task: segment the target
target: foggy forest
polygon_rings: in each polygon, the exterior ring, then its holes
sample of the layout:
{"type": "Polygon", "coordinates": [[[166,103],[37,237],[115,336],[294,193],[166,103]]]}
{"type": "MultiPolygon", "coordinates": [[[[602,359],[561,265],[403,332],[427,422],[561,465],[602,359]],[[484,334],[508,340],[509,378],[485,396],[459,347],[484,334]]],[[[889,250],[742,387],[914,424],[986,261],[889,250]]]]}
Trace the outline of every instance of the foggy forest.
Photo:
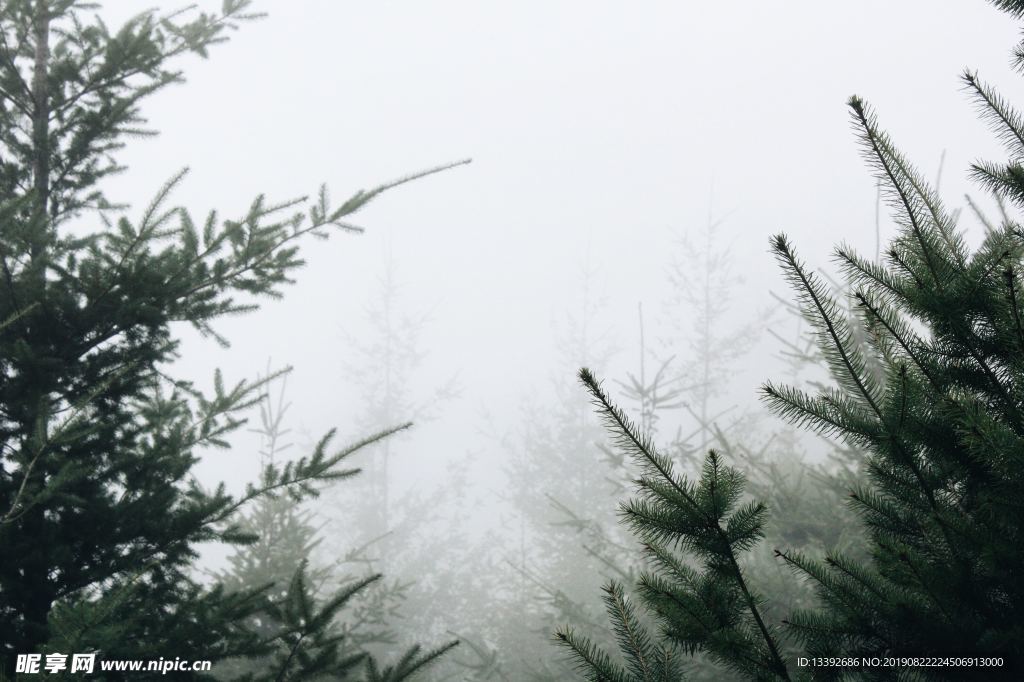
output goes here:
{"type": "Polygon", "coordinates": [[[153,7],[130,0],[0,0],[0,681],[67,680],[658,682],[685,680],[1024,680],[1024,117],[1019,110],[1024,58],[1024,0],[695,3],[233,0],[153,7]]]}

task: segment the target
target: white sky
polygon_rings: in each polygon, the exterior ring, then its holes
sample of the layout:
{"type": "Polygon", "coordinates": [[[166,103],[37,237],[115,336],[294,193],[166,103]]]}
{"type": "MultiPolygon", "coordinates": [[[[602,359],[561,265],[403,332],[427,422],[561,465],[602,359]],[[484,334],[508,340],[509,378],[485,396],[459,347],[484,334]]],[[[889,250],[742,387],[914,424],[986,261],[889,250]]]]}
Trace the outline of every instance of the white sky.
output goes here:
{"type": "MultiPolygon", "coordinates": [[[[784,290],[766,245],[773,231],[788,231],[807,260],[824,266],[830,249],[840,239],[873,252],[875,189],[851,134],[845,99],[856,92],[872,103],[899,146],[931,177],[946,149],[943,188],[950,204],[961,204],[966,166],[978,156],[999,158],[999,150],[960,89],[957,77],[965,65],[977,69],[1014,101],[1021,82],[1007,67],[1018,26],[981,0],[881,2],[541,2],[265,0],[255,5],[271,16],[244,28],[206,61],[184,62],[188,82],[155,96],[144,109],[161,137],[134,143],[122,157],[132,171],[111,183],[111,198],[133,200],[140,209],[164,181],[185,165],[193,170],[176,198],[197,212],[242,213],[257,192],[281,199],[314,191],[325,180],[340,201],[354,190],[444,162],[472,156],[473,164],[385,194],[354,219],[367,233],[306,244],[309,263],[282,301],[218,327],[234,344],[227,352],[210,342],[188,341],[181,373],[205,380],[220,366],[229,380],[255,376],[268,361],[296,366],[289,387],[295,428],[317,436],[331,426],[354,435],[350,411],[359,400],[343,377],[344,333],[358,334],[387,248],[394,256],[411,312],[433,311],[423,344],[431,355],[420,385],[459,373],[464,399],[422,430],[423,443],[441,444],[452,457],[468,451],[481,408],[516,422],[524,396],[547,387],[553,372],[572,377],[576,367],[554,367],[552,320],[579,306],[579,272],[586,254],[602,271],[609,302],[604,321],[627,347],[634,343],[636,302],[657,303],[673,232],[702,228],[710,208],[724,215],[747,281],[740,296],[751,310],[769,303],[767,289],[784,290]]],[[[205,463],[205,474],[239,485],[256,473],[255,438],[243,434],[236,451],[205,463]]],[[[765,342],[749,366],[751,397],[774,347],[765,342]]],[[[141,4],[124,0],[105,3],[107,15],[120,16],[141,4]]],[[[435,472],[440,464],[420,461],[410,471],[435,472]]]]}

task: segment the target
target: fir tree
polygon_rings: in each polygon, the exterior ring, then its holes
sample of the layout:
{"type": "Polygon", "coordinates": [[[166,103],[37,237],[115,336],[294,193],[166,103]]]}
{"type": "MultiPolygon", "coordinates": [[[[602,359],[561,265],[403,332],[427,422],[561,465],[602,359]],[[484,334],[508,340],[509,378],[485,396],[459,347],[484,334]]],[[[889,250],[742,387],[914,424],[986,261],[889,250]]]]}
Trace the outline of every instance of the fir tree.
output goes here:
{"type": "Polygon", "coordinates": [[[756,678],[786,672],[776,632],[762,618],[762,598],[749,585],[738,558],[762,537],[766,508],[757,502],[738,506],[743,492],[743,479],[737,470],[725,466],[719,454],[712,450],[707,457],[697,484],[676,473],[671,459],[661,454],[625,413],[614,404],[588,369],[580,373],[614,438],[616,446],[636,461],[642,472],[637,484],[643,495],[624,505],[622,513],[644,544],[644,554],[656,569],[642,574],[637,585],[645,606],[660,618],[665,640],[657,643],[618,581],[611,581],[605,589],[607,610],[628,665],[624,668],[570,628],[557,631],[558,639],[571,649],[590,680],[680,680],[682,652],[703,651],[718,662],[756,678]],[[701,563],[695,570],[676,548],[692,553],[701,563]]]}
{"type": "MultiPolygon", "coordinates": [[[[756,342],[758,329],[770,327],[772,322],[769,311],[759,313],[752,319],[735,322],[728,318],[735,313],[733,303],[736,292],[743,283],[743,278],[732,269],[733,243],[723,244],[725,217],[717,218],[710,206],[706,223],[698,235],[683,234],[679,239],[668,272],[670,295],[663,305],[664,317],[670,328],[665,332],[662,344],[665,363],[673,368],[676,379],[674,400],[686,415],[681,423],[677,422],[673,445],[682,455],[696,458],[716,441],[716,433],[729,432],[746,416],[732,417],[728,425],[723,425],[723,418],[735,408],[719,404],[739,361],[749,354],[756,342]]],[[[677,405],[666,405],[665,409],[674,409],[677,405]]]]}
{"type": "MultiPolygon", "coordinates": [[[[628,580],[630,565],[617,565],[618,558],[631,556],[630,547],[617,544],[633,540],[621,537],[612,512],[598,502],[616,493],[618,472],[613,464],[579,468],[580,457],[601,458],[604,434],[587,403],[569,383],[555,379],[550,409],[542,409],[533,398],[524,410],[523,429],[500,444],[508,461],[503,496],[513,505],[505,514],[506,540],[500,569],[491,577],[497,584],[492,588],[508,619],[519,624],[516,630],[489,623],[484,631],[498,650],[503,673],[517,680],[559,680],[572,672],[554,651],[535,647],[559,621],[599,624],[602,610],[596,592],[605,574],[628,580]]],[[[599,270],[587,261],[581,263],[579,291],[575,308],[561,315],[556,331],[560,364],[587,362],[600,366],[608,362],[614,353],[614,344],[601,326],[605,301],[600,292],[599,270]]]]}
{"type": "MultiPolygon", "coordinates": [[[[695,481],[675,473],[674,466],[615,404],[587,369],[580,375],[621,448],[644,466],[637,497],[623,508],[624,517],[643,541],[651,567],[636,586],[644,613],[658,625],[655,633],[615,583],[608,587],[609,614],[626,664],[622,665],[567,627],[557,634],[590,680],[681,679],[676,657],[697,654],[712,657],[742,677],[760,679],[817,678],[1019,679],[1024,665],[1024,637],[1019,616],[1022,605],[1022,490],[1024,341],[1020,296],[1024,233],[1016,219],[988,225],[982,245],[972,252],[965,244],[951,212],[881,130],[873,113],[859,97],[848,103],[866,157],[880,183],[900,230],[878,263],[861,257],[844,245],[836,250],[863,333],[862,339],[828,286],[799,260],[786,236],[772,238],[772,249],[795,293],[834,383],[814,393],[766,382],[762,393],[771,408],[795,424],[840,437],[863,453],[864,483],[849,491],[849,503],[866,530],[866,558],[833,549],[820,560],[804,552],[780,549],[776,556],[815,589],[819,602],[775,623],[765,615],[766,596],[752,582],[743,557],[764,537],[768,507],[743,497],[743,476],[712,450],[695,481]],[[901,657],[980,656],[999,662],[993,667],[929,667],[901,661],[901,657]],[[809,657],[848,657],[853,665],[798,669],[793,658],[794,649],[809,657]],[[898,666],[880,669],[862,664],[865,657],[896,657],[898,666]]],[[[1024,204],[1024,118],[970,70],[963,75],[964,85],[1011,154],[1007,163],[977,162],[972,177],[1004,200],[1024,204]]],[[[1017,18],[1024,16],[1024,2],[996,2],[1017,18]]],[[[1016,65],[1024,69],[1024,43],[1016,52],[1016,65]]]]}
{"type": "MultiPolygon", "coordinates": [[[[361,623],[371,631],[388,636],[365,639],[368,650],[382,652],[402,640],[448,636],[447,630],[463,621],[452,614],[463,614],[468,588],[467,562],[454,558],[463,550],[462,538],[452,537],[452,515],[466,512],[458,507],[466,486],[465,472],[453,471],[438,490],[426,492],[414,484],[394,494],[401,452],[418,459],[422,448],[410,439],[388,439],[369,452],[361,475],[330,498],[328,517],[336,529],[315,554],[325,558],[344,554],[348,564],[360,563],[364,569],[376,572],[380,557],[387,557],[388,581],[381,580],[367,590],[366,603],[375,605],[363,613],[374,623],[361,623]],[[450,605],[444,610],[435,606],[442,603],[450,605]]],[[[410,303],[409,282],[403,281],[398,261],[388,245],[377,281],[364,308],[365,331],[344,333],[345,345],[351,352],[344,365],[344,378],[360,398],[355,420],[362,430],[377,431],[400,419],[414,419],[419,425],[435,419],[459,392],[455,377],[428,391],[418,390],[423,383],[417,379],[429,357],[420,339],[429,322],[429,315],[416,311],[410,303]]],[[[362,640],[360,632],[351,633],[362,640]]]]}
{"type": "MultiPolygon", "coordinates": [[[[761,415],[752,409],[723,401],[737,367],[755,350],[758,329],[773,330],[781,324],[773,309],[761,311],[750,319],[734,321],[734,303],[744,281],[732,265],[734,248],[726,239],[725,221],[710,211],[706,223],[696,235],[683,234],[669,268],[670,295],[663,306],[668,329],[658,350],[648,352],[660,371],[647,381],[647,391],[637,390],[646,384],[633,376],[625,398],[648,398],[645,412],[643,401],[634,411],[640,430],[654,441],[664,430],[669,440],[662,451],[683,464],[682,472],[700,474],[701,454],[710,447],[748,472],[747,490],[776,510],[764,529],[769,548],[759,547],[748,556],[746,570],[751,582],[772,593],[772,602],[765,605],[767,617],[782,617],[790,608],[807,605],[813,598],[812,589],[793,580],[770,552],[770,546],[785,546],[799,549],[835,546],[848,540],[837,535],[852,524],[841,503],[846,493],[832,473],[837,465],[828,458],[818,467],[812,467],[803,460],[792,428],[765,430],[761,415]],[[661,388],[665,375],[673,382],[661,388]]],[[[719,680],[727,672],[707,657],[689,666],[690,679],[719,680]]],[[[809,358],[799,358],[799,365],[809,364],[809,358]]]]}
{"type": "MultiPolygon", "coordinates": [[[[640,371],[629,374],[626,382],[616,381],[631,409],[626,411],[637,420],[637,429],[652,440],[667,439],[662,451],[682,464],[681,470],[688,474],[701,471],[698,454],[709,446],[750,472],[747,489],[776,510],[765,529],[767,547],[760,546],[747,557],[747,571],[753,584],[763,586],[774,598],[766,607],[767,616],[781,618],[792,608],[808,605],[814,598],[810,587],[794,581],[770,551],[773,545],[798,549],[847,546],[856,540],[851,515],[843,506],[845,479],[836,475],[844,463],[829,459],[814,468],[803,461],[794,429],[784,427],[765,434],[758,413],[721,403],[730,377],[754,346],[755,330],[763,327],[772,333],[779,322],[770,310],[757,315],[753,321],[729,325],[730,305],[742,280],[730,267],[731,244],[723,244],[723,221],[711,214],[699,234],[680,237],[669,270],[669,292],[661,319],[668,320],[667,329],[648,329],[640,307],[640,371]],[[661,337],[661,343],[646,342],[650,336],[661,337]]],[[[628,453],[604,447],[612,475],[623,477],[620,492],[626,493],[631,479],[628,453]]],[[[703,658],[687,667],[692,680],[719,680],[727,672],[709,658],[703,658]]],[[[627,545],[620,543],[601,559],[608,565],[637,569],[637,554],[627,545]]],[[[795,368],[804,368],[816,359],[802,353],[789,358],[795,368]]],[[[565,621],[582,625],[587,622],[564,611],[565,621]]],[[[632,582],[624,570],[614,578],[632,582]]]]}
{"type": "MultiPolygon", "coordinates": [[[[422,348],[420,337],[429,320],[429,315],[410,313],[405,297],[408,284],[401,280],[397,262],[389,247],[372,299],[365,308],[364,321],[370,329],[360,335],[345,333],[345,346],[351,350],[344,367],[344,380],[359,390],[360,406],[356,416],[357,426],[368,431],[380,430],[401,420],[412,419],[419,423],[436,417],[438,410],[458,394],[457,380],[453,377],[425,396],[416,392],[416,375],[421,372],[428,355],[422,348]]],[[[389,439],[380,443],[379,450],[364,467],[364,474],[356,483],[358,496],[375,500],[371,508],[361,504],[352,510],[339,503],[340,513],[346,518],[352,518],[360,532],[356,541],[394,543],[393,532],[399,527],[409,524],[409,517],[422,519],[422,509],[417,505],[407,505],[401,509],[391,492],[393,481],[392,460],[398,439],[389,439]]]]}
{"type": "MultiPolygon", "coordinates": [[[[259,590],[228,594],[220,584],[205,588],[192,574],[197,542],[251,540],[235,523],[236,511],[270,491],[308,497],[321,484],[346,476],[343,459],[376,437],[332,454],[328,434],[309,455],[273,469],[264,481],[235,498],[222,487],[208,492],[189,476],[200,448],[226,446],[225,437],[242,424],[241,411],[257,403],[266,382],[226,384],[218,373],[210,396],[167,373],[178,347],[170,323],[183,321],[221,341],[213,326],[222,316],[255,310],[260,297],[278,296],[302,262],[296,245],[305,236],[326,236],[329,227],[353,231],[346,218],[384,191],[411,178],[361,192],[334,208],[323,189],[314,200],[270,201],[260,195],[239,218],[223,220],[214,212],[200,220],[169,200],[183,173],[168,182],[136,220],[109,203],[98,182],[121,168],[113,157],[127,136],[144,132],[139,105],[150,94],[183,78],[171,65],[179,54],[206,52],[240,22],[254,18],[248,0],[226,0],[220,13],[144,11],[115,33],[88,14],[93,4],[71,0],[19,0],[0,4],[0,321],[0,475],[0,653],[9,672],[16,652],[91,651],[118,658],[191,657],[211,659],[265,651],[265,642],[243,624],[267,603],[259,590]]],[[[279,616],[302,623],[296,631],[314,637],[345,600],[342,593],[313,609],[300,571],[279,616]]],[[[369,677],[394,679],[431,656],[414,652],[390,670],[368,669],[369,677]]]]}
{"type": "MultiPolygon", "coordinates": [[[[394,635],[386,629],[383,616],[393,611],[393,606],[367,600],[367,595],[384,577],[379,573],[356,577],[332,575],[356,558],[352,552],[332,566],[312,566],[311,556],[321,540],[311,512],[289,495],[266,495],[257,499],[239,518],[239,531],[253,535],[254,543],[240,547],[229,559],[231,569],[219,576],[219,581],[228,592],[263,591],[268,603],[246,625],[267,644],[265,656],[225,662],[215,670],[221,679],[310,679],[318,676],[334,679],[354,679],[377,665],[366,650],[367,644],[395,644],[394,635]],[[330,596],[324,597],[325,588],[336,583],[340,583],[330,596]]],[[[283,424],[290,403],[284,402],[287,375],[281,378],[276,400],[269,390],[260,405],[260,427],[252,430],[260,435],[264,483],[273,482],[279,458],[292,444],[283,440],[289,431],[283,424]]],[[[340,473],[353,477],[360,470],[350,469],[340,473]]]]}

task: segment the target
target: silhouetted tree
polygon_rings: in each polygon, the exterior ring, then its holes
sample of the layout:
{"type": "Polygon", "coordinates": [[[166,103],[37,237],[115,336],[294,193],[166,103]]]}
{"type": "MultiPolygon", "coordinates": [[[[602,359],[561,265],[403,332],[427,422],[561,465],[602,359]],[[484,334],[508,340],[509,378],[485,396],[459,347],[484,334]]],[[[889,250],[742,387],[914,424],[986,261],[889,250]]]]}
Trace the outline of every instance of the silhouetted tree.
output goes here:
{"type": "MultiPolygon", "coordinates": [[[[523,411],[521,427],[497,444],[506,463],[500,494],[507,507],[503,510],[501,562],[490,576],[492,600],[513,626],[481,616],[480,632],[497,653],[497,671],[515,680],[533,681],[561,679],[572,671],[557,652],[545,645],[555,624],[565,619],[598,624],[601,602],[593,595],[603,577],[628,575],[629,566],[618,566],[607,559],[631,554],[628,547],[615,548],[615,542],[628,539],[615,522],[614,511],[599,503],[616,492],[616,470],[611,466],[579,467],[580,461],[601,459],[604,433],[585,400],[569,383],[554,378],[547,403],[532,395],[523,411]]],[[[557,364],[569,366],[583,362],[601,366],[608,362],[614,353],[613,342],[600,326],[605,300],[601,294],[597,269],[587,261],[582,266],[576,307],[559,315],[556,330],[557,364]]],[[[470,652],[462,650],[459,659],[468,659],[470,652]]],[[[495,671],[489,679],[501,679],[495,671]]]]}
{"type": "MultiPolygon", "coordinates": [[[[436,491],[408,485],[399,495],[394,492],[403,451],[409,461],[426,459],[431,454],[410,437],[383,441],[369,452],[363,463],[363,474],[331,496],[325,513],[337,529],[317,552],[324,557],[347,555],[350,564],[361,563],[369,570],[375,570],[385,556],[390,581],[380,581],[367,592],[383,619],[374,626],[397,641],[433,636],[444,637],[465,606],[473,558],[457,559],[465,553],[465,539],[450,532],[458,515],[471,515],[471,510],[464,507],[465,473],[455,469],[442,479],[443,483],[436,491]],[[450,608],[437,609],[442,602],[450,608]]],[[[437,386],[426,387],[419,378],[429,357],[420,340],[430,316],[415,309],[408,296],[409,283],[402,281],[399,264],[389,246],[376,285],[367,298],[363,320],[365,327],[347,329],[344,335],[348,351],[343,374],[359,401],[354,420],[364,430],[378,430],[398,420],[414,420],[420,424],[434,420],[459,391],[455,376],[437,386]]]]}
{"type": "MultiPolygon", "coordinates": [[[[206,52],[240,22],[253,18],[248,0],[225,0],[220,13],[143,11],[113,34],[100,19],[87,16],[94,4],[72,0],[18,0],[0,4],[0,321],[0,485],[0,655],[9,674],[15,653],[100,651],[104,657],[146,659],[181,656],[212,660],[265,652],[267,643],[245,625],[259,609],[276,608],[279,620],[297,624],[289,636],[316,638],[347,597],[342,593],[314,606],[302,572],[295,573],[286,603],[268,605],[262,590],[227,593],[222,585],[204,586],[192,575],[197,543],[252,541],[237,524],[237,511],[270,492],[307,497],[320,485],[349,475],[341,466],[348,454],[382,435],[331,454],[329,433],[308,456],[268,470],[263,480],[236,498],[222,487],[206,491],[190,476],[200,448],[226,446],[225,437],[244,422],[239,413],[258,402],[266,382],[225,384],[218,372],[210,396],[168,374],[179,347],[171,323],[184,322],[221,341],[212,325],[225,316],[254,310],[262,297],[279,295],[301,263],[297,243],[306,236],[326,236],[329,227],[353,231],[344,220],[382,192],[411,178],[357,193],[338,207],[331,206],[325,188],[312,200],[269,201],[260,195],[238,218],[222,220],[215,212],[202,219],[168,202],[185,173],[173,177],[135,221],[105,199],[98,182],[121,169],[113,156],[128,136],[144,132],[139,106],[145,97],[183,77],[169,65],[180,54],[206,52]]],[[[408,672],[433,655],[413,652],[387,671],[366,667],[372,680],[408,672]]],[[[297,661],[292,677],[318,670],[319,661],[297,661]]]]}
{"type": "MultiPolygon", "coordinates": [[[[265,495],[257,499],[239,515],[238,530],[253,537],[253,543],[241,546],[229,557],[230,568],[216,577],[228,592],[263,591],[268,605],[248,620],[246,626],[268,644],[265,655],[228,661],[218,666],[216,673],[220,679],[238,679],[243,673],[274,680],[325,675],[348,679],[360,676],[369,662],[366,647],[373,644],[395,645],[396,640],[386,623],[401,597],[388,590],[373,590],[383,581],[380,573],[353,577],[347,570],[353,563],[362,565],[360,547],[350,551],[331,565],[315,565],[311,556],[321,541],[313,513],[290,495],[265,495]],[[312,617],[313,629],[305,626],[306,613],[325,610],[325,589],[346,598],[333,601],[337,608],[324,613],[319,624],[312,617]]],[[[284,421],[289,405],[285,400],[286,374],[275,394],[269,390],[260,404],[260,427],[251,430],[260,435],[264,481],[271,481],[282,454],[292,446],[285,438],[289,431],[284,421]]],[[[360,471],[351,468],[343,473],[353,476],[360,471]]]]}

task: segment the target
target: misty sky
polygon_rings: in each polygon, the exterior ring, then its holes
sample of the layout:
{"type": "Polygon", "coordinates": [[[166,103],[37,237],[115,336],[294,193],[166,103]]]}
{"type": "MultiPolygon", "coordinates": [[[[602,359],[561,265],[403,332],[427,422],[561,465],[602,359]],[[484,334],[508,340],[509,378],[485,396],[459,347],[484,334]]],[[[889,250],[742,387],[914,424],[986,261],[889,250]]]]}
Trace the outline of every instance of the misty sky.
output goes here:
{"type": "MultiPolygon", "coordinates": [[[[875,189],[852,135],[844,100],[854,92],[867,98],[906,154],[932,178],[945,149],[944,196],[955,206],[969,189],[963,172],[975,157],[999,157],[1000,151],[959,87],[958,74],[969,65],[1013,99],[1020,85],[1007,62],[1017,36],[1016,24],[981,0],[950,2],[521,2],[292,0],[256,2],[270,17],[244,27],[206,61],[190,58],[182,63],[188,82],[154,96],[143,109],[161,137],[133,142],[121,158],[132,170],[109,184],[112,198],[134,202],[138,214],[164,181],[186,165],[192,172],[174,197],[193,211],[240,215],[258,192],[278,200],[313,192],[326,181],[339,202],[353,191],[442,163],[472,156],[473,164],[388,192],[353,219],[367,233],[305,244],[309,263],[282,301],[268,303],[261,312],[218,324],[231,349],[189,336],[178,373],[205,383],[219,366],[229,381],[255,376],[268,362],[295,367],[289,387],[294,429],[315,438],[333,425],[349,438],[359,432],[351,417],[359,398],[345,377],[346,335],[357,335],[390,253],[410,315],[431,314],[421,340],[428,357],[413,389],[428,395],[432,385],[457,373],[463,394],[416,434],[425,454],[407,464],[417,476],[439,475],[446,457],[462,456],[473,445],[482,410],[513,424],[531,393],[548,394],[552,376],[572,377],[577,367],[555,365],[556,330],[563,317],[581,306],[581,269],[592,267],[607,298],[600,322],[624,349],[635,345],[637,302],[657,304],[673,237],[719,216],[746,279],[737,297],[750,312],[769,304],[768,290],[785,291],[766,244],[773,231],[786,230],[809,262],[825,266],[830,248],[841,239],[874,252],[875,189]]],[[[240,434],[233,453],[216,453],[204,463],[203,474],[238,486],[256,474],[255,436],[240,434]]],[[[769,338],[758,346],[744,373],[751,401],[774,349],[769,338]]],[[[112,23],[140,5],[132,0],[103,3],[112,23]]]]}

